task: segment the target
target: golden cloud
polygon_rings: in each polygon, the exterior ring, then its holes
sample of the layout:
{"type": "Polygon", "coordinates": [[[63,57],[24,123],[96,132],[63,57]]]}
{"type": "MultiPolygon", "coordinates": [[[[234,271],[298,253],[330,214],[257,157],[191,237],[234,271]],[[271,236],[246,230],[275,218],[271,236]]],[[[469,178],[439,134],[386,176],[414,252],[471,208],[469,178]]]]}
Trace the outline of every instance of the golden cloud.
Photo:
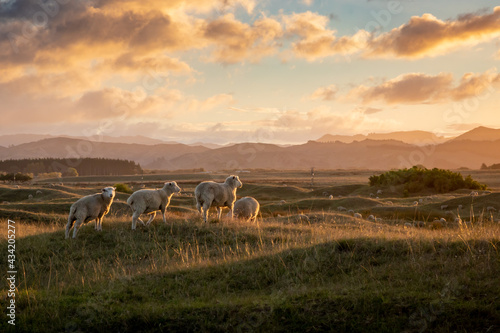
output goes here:
{"type": "Polygon", "coordinates": [[[496,70],[491,70],[487,72],[479,74],[468,73],[463,75],[458,85],[454,85],[452,73],[440,73],[436,75],[430,75],[419,73],[411,73],[405,74],[371,87],[362,85],[351,90],[347,95],[347,99],[359,99],[365,104],[379,101],[389,104],[409,104],[426,103],[431,104],[453,100],[457,101],[481,95],[486,89],[492,89],[492,86],[500,82],[500,74],[496,74],[496,70]]]}
{"type": "Polygon", "coordinates": [[[277,45],[275,40],[281,36],[283,32],[280,23],[273,19],[264,17],[255,21],[251,26],[236,20],[233,14],[229,13],[208,23],[204,29],[204,37],[209,40],[214,44],[214,48],[211,59],[214,61],[230,64],[246,60],[247,59],[253,62],[260,60],[263,57],[272,54],[277,51],[277,45]]]}
{"type": "Polygon", "coordinates": [[[283,20],[286,26],[286,31],[289,36],[300,36],[299,41],[292,43],[292,47],[294,54],[298,57],[304,58],[310,61],[337,54],[348,54],[356,52],[365,46],[369,35],[365,30],[359,30],[354,36],[344,36],[339,38],[335,36],[336,31],[326,28],[329,20],[328,17],[307,11],[303,13],[295,13],[289,16],[284,16],[283,20]]]}
{"type": "Polygon", "coordinates": [[[493,13],[484,15],[474,14],[469,14],[461,16],[456,20],[442,21],[430,14],[425,14],[420,17],[412,17],[408,23],[396,28],[369,41],[367,50],[364,56],[371,57],[385,57],[418,58],[443,54],[459,46],[470,43],[475,44],[500,36],[500,7],[495,7],[493,13]]]}
{"type": "Polygon", "coordinates": [[[319,88],[306,98],[312,100],[317,100],[330,101],[335,99],[335,96],[338,90],[336,86],[332,84],[326,87],[321,87],[319,88]]]}

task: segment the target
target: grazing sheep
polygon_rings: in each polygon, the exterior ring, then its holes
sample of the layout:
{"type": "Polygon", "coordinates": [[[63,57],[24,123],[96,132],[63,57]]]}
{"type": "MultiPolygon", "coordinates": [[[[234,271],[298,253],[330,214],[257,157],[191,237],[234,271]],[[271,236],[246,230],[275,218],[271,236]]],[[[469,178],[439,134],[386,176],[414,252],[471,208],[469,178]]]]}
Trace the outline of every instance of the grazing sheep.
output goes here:
{"type": "Polygon", "coordinates": [[[332,200],[334,199],[333,195],[329,195],[329,199],[332,200]]]}
{"type": "Polygon", "coordinates": [[[491,206],[488,206],[487,209],[488,212],[493,211],[497,211],[497,209],[491,206]]]}
{"type": "Polygon", "coordinates": [[[109,211],[115,195],[115,187],[106,187],[101,190],[101,193],[98,193],[81,198],[72,204],[68,218],[68,222],[66,226],[65,239],[69,238],[69,233],[74,223],[73,238],[75,238],[78,231],[82,224],[95,219],[96,222],[95,229],[102,232],[102,219],[109,211]]]}
{"type": "Polygon", "coordinates": [[[329,197],[329,193],[327,192],[323,192],[323,196],[327,197],[328,195],[329,197]]]}
{"type": "Polygon", "coordinates": [[[456,217],[458,218],[455,218],[454,222],[457,223],[461,224],[462,223],[462,219],[460,217],[456,217]]]}
{"type": "Polygon", "coordinates": [[[448,205],[441,205],[440,209],[441,207],[441,210],[445,210],[448,209],[448,205]]]}
{"type": "Polygon", "coordinates": [[[460,210],[463,209],[463,205],[459,204],[461,205],[458,205],[458,209],[460,210]]]}
{"type": "Polygon", "coordinates": [[[383,191],[381,190],[377,190],[377,195],[379,195],[383,194],[383,191]]]}
{"type": "Polygon", "coordinates": [[[363,216],[359,213],[355,213],[354,216],[354,218],[358,218],[361,219],[362,217],[363,216]]]}
{"type": "Polygon", "coordinates": [[[439,221],[445,223],[447,222],[445,218],[440,218],[439,221]]]}
{"type": "Polygon", "coordinates": [[[370,193],[369,196],[370,198],[374,198],[375,196],[375,194],[374,193],[370,193]]]}
{"type": "Polygon", "coordinates": [[[182,191],[175,181],[165,183],[162,189],[153,190],[145,189],[136,191],[128,198],[127,203],[131,208],[133,213],[132,220],[132,230],[136,229],[137,220],[144,225],[149,225],[155,217],[158,210],[161,211],[164,223],[166,223],[165,213],[173,194],[182,191]],[[150,215],[150,217],[146,224],[140,219],[140,214],[145,214],[150,215]]]}
{"type": "Polygon", "coordinates": [[[197,203],[197,209],[203,217],[205,224],[207,221],[209,208],[213,206],[217,207],[218,219],[220,221],[222,211],[222,207],[229,207],[230,211],[229,214],[232,219],[233,215],[234,202],[236,201],[236,192],[237,188],[241,188],[243,185],[238,176],[231,176],[227,177],[224,183],[216,183],[212,181],[206,181],[199,184],[195,189],[195,195],[197,203]]]}
{"type": "Polygon", "coordinates": [[[310,222],[310,220],[308,216],[304,214],[299,214],[295,217],[297,223],[298,222],[310,222]]]}
{"type": "Polygon", "coordinates": [[[369,215],[367,219],[370,220],[376,221],[376,217],[375,219],[374,215],[369,215]]]}
{"type": "Polygon", "coordinates": [[[413,224],[409,223],[405,223],[404,226],[404,228],[409,228],[413,227],[413,224]]]}
{"type": "Polygon", "coordinates": [[[233,212],[234,216],[237,218],[255,222],[260,209],[260,204],[255,198],[251,197],[245,197],[238,200],[234,203],[233,212]]]}
{"type": "Polygon", "coordinates": [[[419,203],[416,201],[414,201],[413,204],[413,206],[418,206],[419,203]]]}
{"type": "Polygon", "coordinates": [[[345,207],[341,206],[340,205],[337,209],[339,210],[337,211],[347,211],[347,209],[345,207]]]}
{"type": "Polygon", "coordinates": [[[354,212],[351,208],[349,211],[348,209],[348,213],[352,215],[354,214],[354,212]]]}
{"type": "Polygon", "coordinates": [[[470,194],[470,196],[478,196],[478,192],[476,191],[472,191],[470,194]]]}
{"type": "Polygon", "coordinates": [[[281,200],[279,203],[279,205],[287,204],[286,203],[286,201],[285,200],[281,200]]]}
{"type": "Polygon", "coordinates": [[[42,195],[42,191],[38,190],[36,191],[36,195],[42,195]]]}
{"type": "Polygon", "coordinates": [[[21,187],[19,185],[15,185],[14,187],[15,189],[19,189],[21,187]]]}
{"type": "Polygon", "coordinates": [[[6,204],[7,205],[11,203],[8,201],[3,201],[2,204],[6,204]]]}
{"type": "Polygon", "coordinates": [[[29,200],[33,199],[33,195],[31,194],[29,194],[28,197],[29,200]]]}

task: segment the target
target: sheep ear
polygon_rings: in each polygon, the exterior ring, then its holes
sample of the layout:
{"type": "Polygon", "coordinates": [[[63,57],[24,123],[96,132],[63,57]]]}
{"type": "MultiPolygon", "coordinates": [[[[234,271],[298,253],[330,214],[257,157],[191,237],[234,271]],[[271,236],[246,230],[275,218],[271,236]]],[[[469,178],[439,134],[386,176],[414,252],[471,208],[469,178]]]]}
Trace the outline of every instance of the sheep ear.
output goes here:
{"type": "Polygon", "coordinates": [[[113,190],[116,190],[116,187],[113,187],[113,190]]]}
{"type": "Polygon", "coordinates": [[[104,188],[102,188],[101,191],[104,192],[107,190],[104,188]]]}

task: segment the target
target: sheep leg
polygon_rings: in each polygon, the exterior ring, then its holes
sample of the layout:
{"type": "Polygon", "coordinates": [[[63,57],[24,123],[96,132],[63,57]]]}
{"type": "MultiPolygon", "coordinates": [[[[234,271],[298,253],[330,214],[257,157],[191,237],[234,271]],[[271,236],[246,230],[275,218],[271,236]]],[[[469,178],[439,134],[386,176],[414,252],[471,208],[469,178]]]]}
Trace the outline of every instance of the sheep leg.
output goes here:
{"type": "Polygon", "coordinates": [[[208,211],[210,206],[208,204],[204,204],[203,207],[203,213],[202,213],[204,220],[205,223],[207,223],[208,215],[208,211]]]}
{"type": "Polygon", "coordinates": [[[99,217],[96,221],[96,222],[98,225],[98,229],[96,230],[101,231],[102,231],[102,216],[100,219],[99,217]]]}
{"type": "Polygon", "coordinates": [[[234,206],[229,206],[230,210],[228,215],[229,215],[232,220],[234,217],[234,206]]]}
{"type": "Polygon", "coordinates": [[[76,238],[77,233],[82,224],[83,224],[81,220],[77,219],[74,225],[73,234],[72,239],[76,238]]]}
{"type": "Polygon", "coordinates": [[[153,212],[153,214],[152,212],[148,221],[146,223],[147,226],[152,222],[156,215],[156,211],[153,212]]]}
{"type": "Polygon", "coordinates": [[[221,219],[222,207],[217,207],[218,221],[222,220],[221,219]]]}
{"type": "Polygon", "coordinates": [[[140,218],[141,213],[140,213],[136,211],[136,212],[133,213],[132,220],[132,230],[135,230],[136,228],[137,221],[141,222],[143,226],[144,225],[145,225],[143,221],[140,218]]]}
{"type": "Polygon", "coordinates": [[[166,220],[166,209],[162,210],[163,223],[164,221],[165,225],[167,223],[166,220]]]}
{"type": "Polygon", "coordinates": [[[65,237],[67,240],[69,237],[70,229],[72,228],[75,221],[74,220],[72,221],[68,221],[67,226],[66,224],[65,237]]]}

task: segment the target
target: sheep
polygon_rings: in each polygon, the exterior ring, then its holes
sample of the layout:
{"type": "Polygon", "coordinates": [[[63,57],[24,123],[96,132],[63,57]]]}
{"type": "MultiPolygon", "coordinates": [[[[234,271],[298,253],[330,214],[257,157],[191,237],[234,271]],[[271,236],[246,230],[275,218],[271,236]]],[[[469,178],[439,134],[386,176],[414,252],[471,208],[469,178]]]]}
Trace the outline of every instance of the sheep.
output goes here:
{"type": "Polygon", "coordinates": [[[362,217],[363,216],[359,213],[354,213],[354,218],[357,218],[361,219],[362,217]]]}
{"type": "Polygon", "coordinates": [[[281,200],[279,203],[279,205],[287,204],[286,203],[286,201],[285,200],[281,200]]]}
{"type": "Polygon", "coordinates": [[[233,213],[236,218],[244,219],[255,222],[260,209],[260,204],[255,198],[251,197],[245,197],[235,201],[233,209],[233,213]]]}
{"type": "Polygon", "coordinates": [[[36,195],[42,195],[42,191],[38,190],[36,191],[36,195]]]}
{"type": "Polygon", "coordinates": [[[135,192],[127,199],[127,203],[131,208],[133,213],[132,218],[132,230],[136,229],[137,220],[143,225],[146,226],[150,224],[155,217],[158,210],[161,211],[164,223],[166,223],[166,219],[165,214],[171,198],[174,193],[179,193],[181,189],[174,180],[171,182],[165,182],[163,188],[154,190],[148,189],[139,190],[135,192]],[[150,217],[146,224],[140,219],[140,214],[145,214],[150,215],[150,217]]]}
{"type": "Polygon", "coordinates": [[[332,200],[334,199],[333,195],[329,195],[329,199],[332,200]]]}
{"type": "Polygon", "coordinates": [[[415,201],[413,202],[413,206],[418,206],[419,202],[415,201]]]}
{"type": "Polygon", "coordinates": [[[375,196],[375,194],[374,193],[370,193],[369,196],[370,198],[374,198],[375,196]]]}
{"type": "Polygon", "coordinates": [[[29,200],[33,199],[33,195],[31,194],[28,195],[28,200],[29,200]]]}
{"type": "Polygon", "coordinates": [[[445,210],[448,209],[448,205],[441,205],[440,209],[441,207],[441,210],[445,210]]]}
{"type": "Polygon", "coordinates": [[[472,191],[470,194],[470,196],[478,196],[478,192],[476,191],[472,191]]]}
{"type": "Polygon", "coordinates": [[[419,200],[420,205],[421,204],[425,201],[421,198],[419,200]]]}
{"type": "Polygon", "coordinates": [[[496,208],[492,206],[488,206],[487,209],[488,212],[493,211],[497,211],[497,209],[496,208]]]}
{"type": "Polygon", "coordinates": [[[381,190],[377,190],[377,195],[379,195],[383,194],[383,191],[381,190]]]}
{"type": "Polygon", "coordinates": [[[370,220],[376,221],[376,219],[374,215],[369,215],[367,219],[370,220]]]}
{"type": "Polygon", "coordinates": [[[412,228],[413,226],[413,224],[409,223],[405,223],[404,226],[404,228],[412,228]]]}
{"type": "Polygon", "coordinates": [[[459,204],[461,205],[458,205],[458,209],[460,210],[463,209],[463,205],[459,204]]]}
{"type": "Polygon", "coordinates": [[[347,209],[346,208],[342,206],[338,206],[337,210],[338,208],[338,211],[347,211],[347,209]]]}
{"type": "Polygon", "coordinates": [[[195,189],[195,196],[197,203],[197,209],[203,217],[205,223],[207,223],[208,213],[209,208],[213,206],[217,208],[219,222],[221,218],[222,207],[229,207],[230,211],[230,217],[233,217],[234,202],[236,201],[236,192],[237,188],[241,188],[243,185],[238,176],[230,175],[232,176],[227,177],[224,183],[216,183],[212,181],[206,181],[199,184],[195,189]]]}
{"type": "Polygon", "coordinates": [[[443,217],[438,220],[441,222],[446,223],[447,222],[445,218],[443,218],[443,217]]]}
{"type": "Polygon", "coordinates": [[[102,189],[100,193],[86,196],[81,198],[72,204],[68,218],[68,222],[66,226],[65,239],[69,238],[70,229],[74,226],[73,235],[72,237],[75,238],[78,231],[82,224],[95,219],[95,229],[102,232],[102,219],[109,211],[115,196],[116,187],[107,187],[102,189]]]}

